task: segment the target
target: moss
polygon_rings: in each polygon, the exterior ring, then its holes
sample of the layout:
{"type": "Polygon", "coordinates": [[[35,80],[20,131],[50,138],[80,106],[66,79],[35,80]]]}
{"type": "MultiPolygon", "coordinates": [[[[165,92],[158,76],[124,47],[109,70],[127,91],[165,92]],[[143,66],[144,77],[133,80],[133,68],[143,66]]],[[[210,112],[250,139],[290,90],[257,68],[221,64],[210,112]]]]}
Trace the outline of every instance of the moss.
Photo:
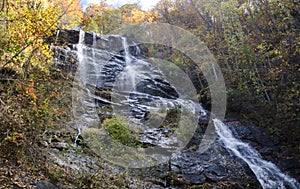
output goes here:
{"type": "Polygon", "coordinates": [[[131,132],[129,129],[116,118],[111,118],[109,119],[105,119],[103,123],[103,127],[109,134],[112,138],[113,139],[123,144],[124,145],[130,146],[134,146],[138,145],[137,137],[136,133],[131,132]]]}
{"type": "Polygon", "coordinates": [[[49,170],[49,175],[51,179],[55,181],[59,181],[62,176],[64,173],[64,171],[60,168],[53,169],[55,168],[49,170]]]}
{"type": "Polygon", "coordinates": [[[164,122],[162,124],[163,127],[168,128],[177,128],[178,126],[181,115],[181,108],[179,107],[175,108],[171,108],[167,110],[167,112],[164,122]]]}

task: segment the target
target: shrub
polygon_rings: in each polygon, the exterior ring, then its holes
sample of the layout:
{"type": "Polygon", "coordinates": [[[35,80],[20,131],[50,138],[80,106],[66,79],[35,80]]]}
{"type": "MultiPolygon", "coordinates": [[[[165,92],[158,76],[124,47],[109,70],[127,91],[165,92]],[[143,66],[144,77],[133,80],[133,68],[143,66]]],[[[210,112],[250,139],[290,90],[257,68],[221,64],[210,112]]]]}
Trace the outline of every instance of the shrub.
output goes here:
{"type": "Polygon", "coordinates": [[[138,143],[137,139],[137,135],[134,133],[133,133],[116,118],[111,118],[109,119],[105,119],[103,123],[103,127],[109,134],[112,138],[113,139],[123,144],[123,145],[132,146],[136,146],[138,143]]]}

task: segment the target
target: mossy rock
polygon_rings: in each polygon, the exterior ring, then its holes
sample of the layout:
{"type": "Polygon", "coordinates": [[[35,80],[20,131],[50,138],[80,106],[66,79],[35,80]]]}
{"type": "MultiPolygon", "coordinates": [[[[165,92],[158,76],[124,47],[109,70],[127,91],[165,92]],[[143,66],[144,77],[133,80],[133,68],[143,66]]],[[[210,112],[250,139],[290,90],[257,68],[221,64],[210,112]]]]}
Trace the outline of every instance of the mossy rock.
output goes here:
{"type": "Polygon", "coordinates": [[[123,145],[132,146],[136,146],[140,143],[138,141],[138,137],[136,133],[134,133],[131,131],[123,124],[116,118],[109,118],[104,120],[102,125],[104,129],[108,132],[112,139],[117,141],[123,144],[123,145]]]}
{"type": "Polygon", "coordinates": [[[175,107],[177,108],[172,108],[167,110],[165,119],[163,123],[162,124],[163,127],[168,128],[177,128],[179,123],[179,121],[181,117],[181,111],[180,107],[175,107]]]}

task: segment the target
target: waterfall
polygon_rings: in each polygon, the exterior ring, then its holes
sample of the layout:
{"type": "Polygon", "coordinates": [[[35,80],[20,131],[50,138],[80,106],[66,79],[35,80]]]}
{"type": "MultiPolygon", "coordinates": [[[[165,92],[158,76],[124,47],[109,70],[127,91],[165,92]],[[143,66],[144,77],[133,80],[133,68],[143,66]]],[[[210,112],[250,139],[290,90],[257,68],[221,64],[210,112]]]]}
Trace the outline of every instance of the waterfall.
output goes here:
{"type": "Polygon", "coordinates": [[[276,165],[272,163],[262,159],[261,155],[253,148],[248,144],[243,142],[239,139],[235,138],[232,132],[227,125],[220,121],[221,120],[213,119],[215,128],[220,140],[228,151],[241,159],[247,163],[256,176],[261,185],[264,189],[283,188],[289,188],[296,189],[300,188],[300,184],[294,179],[282,173],[276,165]]]}
{"type": "Polygon", "coordinates": [[[127,65],[121,75],[119,80],[122,80],[123,89],[129,92],[130,91],[135,91],[136,81],[136,77],[138,73],[137,72],[134,65],[127,65]]]}
{"type": "Polygon", "coordinates": [[[79,61],[78,69],[80,70],[79,74],[80,73],[79,77],[84,84],[86,84],[85,71],[86,66],[84,64],[84,44],[85,32],[81,30],[80,29],[79,40],[79,41],[77,45],[75,45],[77,49],[78,63],[79,61]]]}
{"type": "MultiPolygon", "coordinates": [[[[78,116],[83,122],[81,126],[78,126],[78,135],[76,136],[75,143],[84,129],[90,125],[96,125],[99,121],[98,112],[94,108],[98,106],[116,105],[114,108],[114,113],[119,113],[139,123],[145,127],[140,132],[141,140],[144,136],[146,142],[152,145],[160,146],[164,149],[167,145],[175,146],[177,139],[170,142],[168,136],[163,133],[164,129],[154,127],[149,127],[143,123],[159,123],[164,109],[169,109],[179,107],[183,110],[188,110],[188,112],[196,116],[207,116],[206,111],[199,105],[198,101],[194,101],[177,96],[176,86],[171,85],[161,70],[145,60],[139,59],[138,55],[142,52],[135,43],[131,43],[135,49],[130,49],[126,38],[121,36],[113,36],[117,42],[117,54],[108,52],[115,49],[100,50],[96,48],[97,44],[97,36],[93,34],[93,43],[85,46],[85,32],[80,30],[79,42],[76,46],[78,59],[79,61],[77,76],[83,89],[76,91],[75,97],[78,97],[78,101],[75,105],[78,109],[78,116]],[[102,90],[97,95],[92,87],[97,87],[102,90]],[[109,91],[111,96],[105,97],[109,91]],[[95,100],[99,101],[99,105],[95,103],[95,100]],[[159,136],[157,139],[152,136],[159,136]]],[[[296,180],[281,172],[279,168],[272,163],[262,159],[261,155],[253,148],[248,144],[235,137],[227,125],[219,120],[213,119],[215,128],[220,140],[229,152],[247,163],[256,176],[261,185],[264,189],[279,188],[291,188],[295,189],[300,188],[299,184],[296,180]]],[[[213,73],[217,79],[216,69],[213,67],[213,73]]],[[[100,112],[108,116],[110,112],[100,112]]]]}
{"type": "Polygon", "coordinates": [[[77,134],[74,141],[74,146],[76,146],[78,141],[81,134],[82,128],[78,127],[77,130],[77,134]]]}
{"type": "Polygon", "coordinates": [[[60,30],[58,28],[55,41],[56,42],[58,37],[60,33],[60,30]]]}
{"type": "Polygon", "coordinates": [[[84,56],[83,53],[84,40],[85,36],[85,32],[81,30],[80,29],[79,37],[79,41],[77,45],[76,44],[77,48],[78,54],[79,63],[82,62],[84,57],[82,56],[84,56]]]}
{"type": "Polygon", "coordinates": [[[136,55],[140,55],[141,54],[141,50],[137,44],[135,43],[132,44],[135,46],[135,53],[136,55]]]}
{"type": "Polygon", "coordinates": [[[124,50],[124,53],[126,65],[129,65],[127,64],[131,63],[132,60],[131,57],[129,50],[129,45],[128,47],[127,39],[124,37],[122,37],[122,42],[124,50]]]}
{"type": "Polygon", "coordinates": [[[101,71],[101,64],[98,64],[97,59],[98,53],[99,55],[99,50],[93,48],[96,44],[96,35],[93,36],[93,47],[88,47],[85,42],[86,33],[80,29],[78,45],[77,43],[75,46],[76,51],[77,49],[78,67],[77,72],[75,78],[79,85],[74,88],[77,88],[73,90],[73,104],[75,117],[83,121],[81,128],[77,128],[79,132],[78,133],[78,137],[81,132],[86,126],[91,125],[98,122],[98,118],[95,107],[96,107],[94,95],[94,88],[96,85],[98,75],[101,71]]]}
{"type": "Polygon", "coordinates": [[[93,33],[93,38],[92,47],[93,45],[92,52],[92,60],[95,65],[96,60],[95,56],[95,52],[96,38],[97,37],[96,33],[93,33]]]}
{"type": "Polygon", "coordinates": [[[51,43],[50,48],[51,51],[55,51],[54,62],[54,66],[57,66],[58,64],[58,57],[57,59],[58,55],[56,50],[55,52],[56,45],[55,47],[57,40],[58,36],[59,38],[60,31],[58,28],[54,42],[54,43],[55,44],[51,43]]]}
{"type": "Polygon", "coordinates": [[[212,65],[214,75],[216,80],[218,80],[218,76],[216,70],[214,63],[212,65]]]}
{"type": "MultiPolygon", "coordinates": [[[[119,85],[122,85],[120,89],[129,92],[135,92],[136,80],[139,74],[139,63],[142,61],[136,62],[138,61],[133,61],[135,60],[133,56],[130,52],[129,50],[129,46],[125,37],[121,37],[122,41],[122,44],[124,52],[124,56],[126,65],[123,71],[120,75],[117,82],[118,82],[119,85]]],[[[138,47],[137,50],[138,52],[135,53],[141,53],[138,51],[140,51],[138,47]]]]}

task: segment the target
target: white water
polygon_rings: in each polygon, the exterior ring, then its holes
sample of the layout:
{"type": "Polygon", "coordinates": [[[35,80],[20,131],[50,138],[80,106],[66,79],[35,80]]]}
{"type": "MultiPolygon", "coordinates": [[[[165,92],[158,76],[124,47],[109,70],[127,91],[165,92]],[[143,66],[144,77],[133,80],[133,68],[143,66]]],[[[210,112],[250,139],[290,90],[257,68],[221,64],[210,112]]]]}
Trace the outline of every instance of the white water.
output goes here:
{"type": "Polygon", "coordinates": [[[122,83],[123,88],[121,89],[128,91],[135,91],[136,83],[136,78],[138,73],[134,65],[127,65],[121,75],[119,79],[122,83]]]}
{"type": "Polygon", "coordinates": [[[129,45],[127,43],[127,39],[124,37],[122,37],[122,41],[125,55],[125,61],[127,66],[130,62],[131,63],[132,60],[131,57],[129,50],[129,45]]]}
{"type": "Polygon", "coordinates": [[[79,40],[79,41],[77,45],[77,49],[78,53],[77,52],[78,56],[79,62],[82,62],[84,57],[82,56],[84,56],[83,53],[84,40],[85,36],[85,32],[81,30],[80,29],[79,40]]]}
{"type": "MultiPolygon", "coordinates": [[[[87,125],[92,124],[98,121],[98,117],[96,113],[95,104],[95,100],[93,97],[93,90],[91,90],[87,87],[87,83],[88,84],[95,87],[97,80],[97,75],[101,70],[101,64],[98,64],[96,57],[98,53],[97,49],[92,48],[85,46],[85,31],[80,30],[79,38],[79,42],[75,46],[77,50],[78,64],[78,69],[76,75],[76,80],[80,81],[80,85],[77,87],[83,87],[84,89],[78,91],[74,90],[73,99],[74,97],[73,104],[74,114],[76,118],[78,118],[85,123],[82,125],[87,125]],[[81,113],[80,109],[85,109],[81,113]]],[[[75,143],[83,128],[78,128],[78,134],[76,138],[75,143]]],[[[97,44],[96,43],[96,36],[93,36],[93,45],[97,44]]]]}
{"type": "Polygon", "coordinates": [[[136,52],[134,52],[138,55],[141,54],[141,50],[137,44],[133,42],[133,44],[136,48],[136,52]]]}
{"type": "Polygon", "coordinates": [[[85,32],[81,30],[80,29],[79,40],[79,41],[77,45],[76,46],[77,50],[77,54],[79,63],[78,68],[80,70],[80,74],[79,77],[84,84],[86,84],[85,71],[86,66],[84,64],[84,44],[85,32]]]}
{"type": "Polygon", "coordinates": [[[118,86],[118,90],[130,92],[135,92],[136,85],[137,83],[136,82],[139,72],[139,65],[135,63],[134,65],[133,62],[133,58],[129,50],[129,46],[125,37],[121,37],[122,41],[122,47],[124,51],[124,55],[126,66],[123,71],[117,79],[118,80],[114,83],[118,86]]]}
{"type": "MultiPolygon", "coordinates": [[[[60,33],[60,30],[57,30],[56,37],[54,43],[55,44],[51,43],[50,48],[51,51],[54,51],[56,49],[56,45],[55,47],[57,40],[57,39],[60,33]]],[[[54,65],[57,66],[58,64],[58,59],[57,56],[58,58],[57,52],[56,50],[55,52],[54,65]]]]}
{"type": "Polygon", "coordinates": [[[265,189],[284,188],[288,187],[289,188],[296,189],[300,188],[300,184],[296,180],[281,172],[279,168],[274,164],[262,159],[261,155],[252,147],[248,144],[243,142],[239,139],[235,138],[232,132],[228,127],[228,126],[219,120],[213,119],[216,131],[220,139],[223,143],[228,151],[236,156],[240,158],[247,163],[256,176],[261,185],[265,189]]]}
{"type": "Polygon", "coordinates": [[[81,130],[82,130],[79,126],[77,129],[77,133],[78,132],[74,141],[74,146],[76,146],[80,135],[81,135],[81,130]]]}
{"type": "Polygon", "coordinates": [[[95,52],[96,38],[97,37],[96,33],[93,33],[93,40],[92,47],[93,45],[92,52],[92,59],[94,65],[96,63],[95,52]]]}
{"type": "Polygon", "coordinates": [[[216,80],[218,80],[218,75],[217,75],[214,63],[212,65],[214,75],[216,80]]]}
{"type": "MultiPolygon", "coordinates": [[[[296,180],[281,172],[277,166],[272,163],[262,159],[261,155],[253,148],[248,144],[243,142],[239,139],[235,138],[231,130],[222,122],[214,118],[214,124],[218,135],[220,139],[224,144],[227,150],[247,163],[256,176],[261,185],[264,189],[283,188],[287,188],[285,187],[296,189],[300,188],[299,184],[296,180]]],[[[143,75],[143,70],[138,68],[134,61],[134,57],[130,54],[129,49],[126,38],[122,37],[122,43],[124,50],[124,54],[126,65],[125,69],[122,73],[121,79],[122,85],[131,87],[124,87],[129,91],[135,91],[135,85],[137,84],[139,76],[143,75]]],[[[90,65],[90,64],[94,65],[94,69],[96,69],[96,73],[100,73],[101,67],[103,66],[101,62],[97,62],[96,56],[98,52],[97,49],[92,48],[92,57],[86,57],[89,53],[86,53],[88,47],[84,47],[84,39],[85,33],[82,31],[80,31],[80,35],[79,44],[77,44],[77,51],[79,62],[79,69],[81,69],[80,73],[84,74],[79,76],[84,85],[86,82],[86,64],[90,65]],[[92,58],[92,62],[90,59],[92,58]]],[[[95,97],[87,90],[89,98],[88,99],[84,99],[86,104],[93,104],[95,97]]],[[[92,122],[97,118],[84,114],[83,117],[87,122],[92,122]]],[[[194,104],[186,103],[180,103],[180,100],[176,99],[180,104],[192,110],[191,106],[195,108],[194,104]]],[[[75,141],[76,142],[82,130],[78,127],[78,134],[75,141]]],[[[159,100],[162,104],[167,104],[171,101],[167,101],[164,103],[164,99],[159,100]]],[[[96,35],[93,36],[93,45],[97,44],[96,43],[96,35]]],[[[206,112],[200,108],[202,114],[206,114],[206,112]]],[[[88,111],[93,115],[93,111],[92,109],[88,111]]],[[[141,66],[140,62],[138,66],[141,66]]],[[[90,108],[94,108],[91,105],[90,108]]],[[[136,49],[139,51],[141,49],[136,49]]],[[[215,74],[216,78],[218,76],[215,74]]]]}
{"type": "Polygon", "coordinates": [[[88,47],[85,43],[85,35],[86,35],[84,31],[80,30],[79,41],[76,45],[78,60],[79,61],[78,70],[79,77],[82,82],[84,85],[88,83],[96,86],[97,78],[102,69],[103,65],[102,61],[97,57],[102,57],[104,53],[100,50],[95,48],[97,44],[97,34],[93,34],[93,38],[92,47],[88,47]]]}

